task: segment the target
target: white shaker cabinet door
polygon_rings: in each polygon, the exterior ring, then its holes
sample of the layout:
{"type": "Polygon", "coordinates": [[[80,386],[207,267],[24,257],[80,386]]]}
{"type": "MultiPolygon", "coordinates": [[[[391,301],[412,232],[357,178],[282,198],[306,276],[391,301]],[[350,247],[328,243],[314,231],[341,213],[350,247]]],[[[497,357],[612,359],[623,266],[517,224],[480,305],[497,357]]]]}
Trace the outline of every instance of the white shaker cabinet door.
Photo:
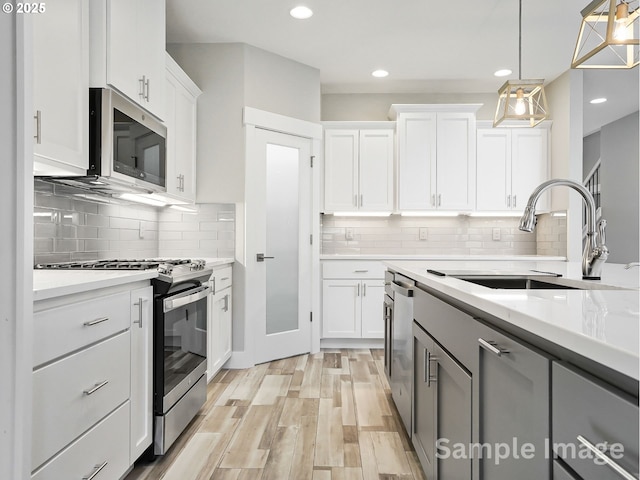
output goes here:
{"type": "Polygon", "coordinates": [[[491,129],[477,129],[477,160],[476,207],[477,211],[502,211],[510,208],[511,190],[511,131],[507,129],[489,128],[491,129]]]}
{"type": "Polygon", "coordinates": [[[398,187],[399,211],[436,209],[436,187],[435,183],[436,169],[436,149],[437,113],[426,113],[412,114],[402,114],[398,119],[398,170],[399,178],[398,187]]]}
{"type": "Polygon", "coordinates": [[[85,175],[88,168],[88,116],[89,58],[88,35],[89,29],[88,2],[81,0],[57,0],[46,5],[46,12],[29,16],[33,19],[33,83],[34,133],[34,173],[40,175],[85,175]]]}
{"type": "MultiPolygon", "coordinates": [[[[529,197],[535,188],[541,183],[549,179],[548,152],[548,130],[544,128],[537,128],[533,129],[512,130],[512,208],[523,211],[529,197]]],[[[537,212],[548,210],[550,205],[548,191],[540,199],[536,207],[537,212]]]]}
{"type": "Polygon", "coordinates": [[[367,211],[392,211],[394,202],[393,175],[394,141],[394,130],[360,130],[359,137],[359,174],[360,210],[367,211]]]}
{"type": "Polygon", "coordinates": [[[362,288],[363,292],[362,299],[362,321],[361,334],[362,338],[384,338],[384,320],[381,313],[381,307],[384,301],[384,280],[370,280],[362,281],[362,288]]]}
{"type": "Polygon", "coordinates": [[[130,437],[130,464],[134,463],[151,444],[153,437],[153,394],[152,390],[153,374],[152,364],[153,356],[153,288],[149,286],[131,291],[131,394],[130,398],[131,406],[130,437]]]}
{"type": "Polygon", "coordinates": [[[357,210],[359,205],[358,180],[359,130],[325,130],[325,149],[324,153],[325,159],[325,193],[324,203],[326,212],[345,211],[352,211],[357,210]]]}
{"type": "Polygon", "coordinates": [[[325,280],[323,283],[323,338],[361,338],[361,319],[362,305],[361,303],[362,287],[360,280],[325,280]]]}
{"type": "Polygon", "coordinates": [[[438,209],[468,211],[475,209],[476,159],[476,136],[475,113],[437,113],[437,136],[436,197],[435,201],[438,209]]]}

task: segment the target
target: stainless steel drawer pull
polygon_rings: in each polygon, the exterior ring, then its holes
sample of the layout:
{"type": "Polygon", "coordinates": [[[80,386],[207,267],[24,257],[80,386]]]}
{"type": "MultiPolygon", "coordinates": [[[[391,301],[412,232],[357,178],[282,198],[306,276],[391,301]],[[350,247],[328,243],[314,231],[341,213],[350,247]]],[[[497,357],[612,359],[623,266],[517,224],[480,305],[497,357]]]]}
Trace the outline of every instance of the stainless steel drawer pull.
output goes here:
{"type": "Polygon", "coordinates": [[[354,270],[354,273],[368,273],[369,270],[354,270]]]}
{"type": "Polygon", "coordinates": [[[432,361],[437,361],[437,357],[433,356],[430,352],[427,352],[427,357],[426,366],[425,370],[426,374],[425,382],[427,383],[427,387],[430,387],[432,382],[436,383],[436,377],[431,375],[431,368],[430,366],[432,361]]]}
{"type": "Polygon", "coordinates": [[[88,396],[91,395],[100,389],[108,384],[109,382],[110,381],[106,380],[105,381],[97,383],[91,388],[83,391],[84,394],[88,396]]]}
{"type": "Polygon", "coordinates": [[[628,472],[609,457],[594,445],[582,436],[578,434],[577,440],[588,449],[597,457],[617,473],[623,478],[627,480],[638,480],[638,477],[633,475],[628,472]]]}
{"type": "Polygon", "coordinates": [[[367,285],[365,284],[363,284],[363,296],[366,296],[366,289],[367,285]]]}
{"type": "Polygon", "coordinates": [[[510,353],[509,350],[504,349],[500,349],[497,345],[497,343],[492,341],[487,341],[479,337],[478,341],[481,347],[482,347],[498,356],[503,356],[501,355],[510,353]]]}
{"type": "Polygon", "coordinates": [[[507,202],[507,207],[511,207],[511,195],[508,195],[507,198],[506,204],[507,202]]]}
{"type": "Polygon", "coordinates": [[[148,300],[141,297],[139,297],[139,300],[132,305],[137,306],[138,306],[139,310],[139,320],[135,320],[131,323],[137,323],[139,326],[139,328],[143,328],[143,306],[144,302],[148,302],[146,301],[148,300]]]}
{"type": "Polygon", "coordinates": [[[441,206],[442,202],[442,195],[440,194],[438,194],[438,199],[437,206],[441,206]]]}
{"type": "Polygon", "coordinates": [[[223,281],[229,280],[229,277],[224,277],[219,280],[223,281]]]}
{"type": "Polygon", "coordinates": [[[104,463],[95,466],[93,472],[90,474],[82,477],[82,480],[91,480],[99,474],[101,470],[102,470],[107,466],[108,462],[106,460],[104,463]]]}
{"type": "Polygon", "coordinates": [[[229,296],[227,293],[224,298],[225,303],[224,308],[224,312],[228,312],[229,308],[229,296]]]}
{"type": "Polygon", "coordinates": [[[103,317],[90,321],[84,322],[83,325],[86,326],[93,326],[98,324],[109,320],[109,317],[103,317]]]}
{"type": "Polygon", "coordinates": [[[432,194],[431,199],[431,205],[434,206],[435,206],[435,194],[432,194]]]}
{"type": "Polygon", "coordinates": [[[514,195],[513,198],[513,207],[516,208],[517,206],[517,195],[514,195]]]}
{"type": "Polygon", "coordinates": [[[360,296],[360,283],[358,283],[357,288],[357,296],[360,296]]]}

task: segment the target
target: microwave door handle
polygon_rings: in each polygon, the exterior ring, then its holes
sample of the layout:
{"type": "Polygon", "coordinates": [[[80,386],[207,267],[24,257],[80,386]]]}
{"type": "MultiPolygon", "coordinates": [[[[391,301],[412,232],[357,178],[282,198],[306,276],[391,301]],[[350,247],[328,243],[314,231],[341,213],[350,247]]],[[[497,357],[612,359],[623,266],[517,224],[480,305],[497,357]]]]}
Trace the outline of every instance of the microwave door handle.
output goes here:
{"type": "Polygon", "coordinates": [[[209,294],[210,290],[210,286],[204,286],[197,290],[195,293],[174,299],[170,298],[164,300],[163,305],[163,312],[166,313],[181,307],[188,304],[193,303],[204,298],[209,294]]]}

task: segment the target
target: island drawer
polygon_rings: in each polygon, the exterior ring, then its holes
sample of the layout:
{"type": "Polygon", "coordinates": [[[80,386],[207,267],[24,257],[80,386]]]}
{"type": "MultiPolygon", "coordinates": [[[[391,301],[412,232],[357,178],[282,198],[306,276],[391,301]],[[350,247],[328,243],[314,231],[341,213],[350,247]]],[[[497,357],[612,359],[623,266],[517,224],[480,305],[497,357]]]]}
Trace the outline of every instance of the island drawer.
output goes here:
{"type": "Polygon", "coordinates": [[[380,261],[348,261],[327,261],[323,262],[323,279],[347,279],[368,278],[383,279],[386,268],[380,261]]]}
{"type": "Polygon", "coordinates": [[[38,467],[128,399],[130,390],[130,333],[127,331],[84,350],[34,371],[33,375],[32,436],[32,467],[38,467]]]}
{"type": "Polygon", "coordinates": [[[38,366],[101,340],[118,332],[128,329],[130,325],[130,294],[128,291],[61,306],[34,313],[34,333],[33,366],[38,366]]]}
{"type": "Polygon", "coordinates": [[[625,477],[614,470],[619,468],[635,476],[626,478],[637,478],[639,457],[638,456],[638,400],[571,366],[554,362],[552,366],[552,414],[553,448],[556,454],[585,480],[618,480],[625,477]],[[601,447],[606,443],[613,450],[606,450],[603,461],[593,462],[597,455],[589,453],[593,447],[601,447]]]}
{"type": "Polygon", "coordinates": [[[130,405],[128,401],[66,448],[48,463],[32,475],[33,480],[87,479],[99,469],[99,473],[95,475],[96,480],[102,478],[118,478],[129,468],[129,428],[130,405]]]}

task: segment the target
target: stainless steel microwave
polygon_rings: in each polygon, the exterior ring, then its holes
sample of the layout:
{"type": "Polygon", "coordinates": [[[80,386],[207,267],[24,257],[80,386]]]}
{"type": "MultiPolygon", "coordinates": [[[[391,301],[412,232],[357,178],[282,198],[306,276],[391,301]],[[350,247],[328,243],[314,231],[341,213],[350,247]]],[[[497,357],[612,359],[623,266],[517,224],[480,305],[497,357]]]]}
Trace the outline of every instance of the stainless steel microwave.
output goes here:
{"type": "Polygon", "coordinates": [[[159,121],[140,107],[113,90],[100,88],[91,88],[89,94],[89,167],[87,175],[97,177],[96,182],[105,181],[110,184],[118,184],[134,186],[146,191],[157,192],[166,191],[166,127],[159,121]]]}

